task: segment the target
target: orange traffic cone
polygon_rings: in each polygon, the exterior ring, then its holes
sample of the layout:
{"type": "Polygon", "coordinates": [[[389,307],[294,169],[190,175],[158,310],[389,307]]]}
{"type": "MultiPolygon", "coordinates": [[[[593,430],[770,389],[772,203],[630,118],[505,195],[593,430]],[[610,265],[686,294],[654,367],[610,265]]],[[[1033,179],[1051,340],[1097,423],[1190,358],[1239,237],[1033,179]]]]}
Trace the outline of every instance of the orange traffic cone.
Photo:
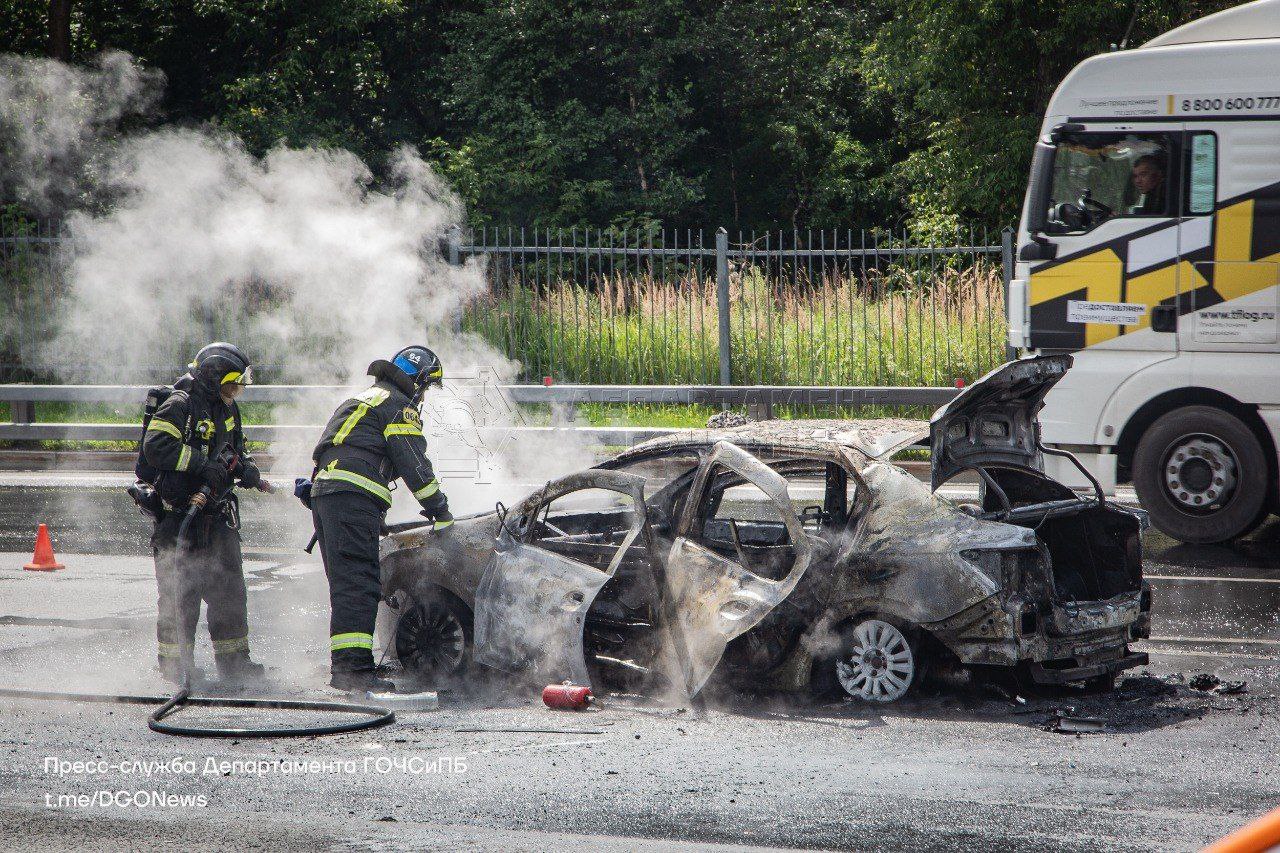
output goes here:
{"type": "Polygon", "coordinates": [[[65,569],[65,565],[57,562],[46,523],[39,523],[33,560],[22,568],[31,571],[51,571],[65,569]]]}

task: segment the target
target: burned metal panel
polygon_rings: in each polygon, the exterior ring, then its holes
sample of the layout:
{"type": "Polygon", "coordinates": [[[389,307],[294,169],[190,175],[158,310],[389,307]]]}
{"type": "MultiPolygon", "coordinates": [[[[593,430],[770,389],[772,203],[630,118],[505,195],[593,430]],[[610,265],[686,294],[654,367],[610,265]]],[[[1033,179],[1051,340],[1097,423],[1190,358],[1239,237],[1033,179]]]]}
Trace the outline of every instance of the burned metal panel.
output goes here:
{"type": "Polygon", "coordinates": [[[835,565],[846,567],[835,599],[876,597],[888,611],[919,625],[944,620],[1001,591],[1003,579],[998,572],[962,555],[969,550],[1036,548],[1035,532],[1020,527],[975,519],[936,495],[910,474],[890,464],[875,462],[865,466],[860,475],[867,486],[868,499],[854,525],[852,534],[840,543],[835,565]]]}
{"type": "Polygon", "coordinates": [[[1121,594],[1105,601],[1079,602],[1062,602],[1054,605],[1047,621],[1046,628],[1053,637],[1064,637],[1083,634],[1094,631],[1122,628],[1126,628],[1137,620],[1141,614],[1141,591],[1135,591],[1121,594]]]}
{"type": "Polygon", "coordinates": [[[790,503],[785,478],[745,451],[729,442],[718,442],[700,471],[679,532],[669,552],[665,574],[665,604],[667,617],[684,640],[687,651],[684,675],[686,690],[692,696],[703,687],[723,655],[728,643],[752,628],[789,595],[804,574],[810,562],[812,545],[790,503]],[[766,579],[688,538],[704,492],[711,485],[710,472],[721,464],[755,485],[778,507],[796,556],[787,575],[780,580],[766,579]]]}
{"type": "Polygon", "coordinates": [[[840,449],[850,450],[869,458],[886,458],[906,446],[923,441],[929,434],[928,423],[911,419],[885,418],[856,420],[823,419],[762,421],[728,429],[687,430],[646,441],[624,452],[601,467],[613,467],[679,449],[704,448],[726,440],[761,457],[773,452],[787,455],[814,454],[829,457],[840,449]]]}
{"type": "MultiPolygon", "coordinates": [[[[820,443],[831,442],[843,448],[852,449],[872,459],[884,459],[905,448],[923,441],[928,435],[928,423],[919,420],[892,418],[872,419],[782,421],[756,425],[754,432],[770,435],[780,434],[792,440],[820,443]]],[[[738,429],[750,430],[750,426],[738,429]]]]}
{"type": "Polygon", "coordinates": [[[591,684],[583,653],[583,632],[586,615],[599,591],[615,573],[623,557],[645,527],[644,479],[619,472],[592,470],[554,481],[525,501],[507,516],[517,524],[523,516],[525,526],[514,530],[503,524],[494,553],[481,579],[475,595],[474,636],[477,661],[507,672],[530,670],[549,680],[573,679],[577,684],[591,684]],[[610,490],[632,498],[633,521],[606,570],[601,570],[521,540],[538,509],[558,497],[587,488],[610,490]]]}
{"type": "Polygon", "coordinates": [[[498,524],[496,516],[491,513],[459,521],[441,535],[426,529],[395,534],[383,538],[380,549],[383,590],[388,593],[398,589],[413,591],[432,586],[444,588],[455,594],[466,604],[473,607],[474,595],[484,569],[493,553],[498,524]]]}

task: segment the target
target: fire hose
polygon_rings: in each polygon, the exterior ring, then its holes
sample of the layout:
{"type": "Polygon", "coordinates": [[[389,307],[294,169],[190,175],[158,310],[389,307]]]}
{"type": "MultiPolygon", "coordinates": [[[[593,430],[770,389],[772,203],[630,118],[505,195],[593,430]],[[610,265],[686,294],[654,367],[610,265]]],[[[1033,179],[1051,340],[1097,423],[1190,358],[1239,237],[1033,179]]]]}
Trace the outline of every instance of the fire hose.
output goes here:
{"type": "Polygon", "coordinates": [[[376,728],[395,722],[395,713],[391,710],[376,706],[346,703],[290,700],[191,696],[189,685],[184,685],[174,696],[89,694],[39,691],[0,688],[0,697],[91,703],[161,705],[148,719],[148,728],[159,733],[189,737],[236,738],[298,737],[349,733],[376,728]],[[165,721],[166,717],[184,705],[197,707],[252,708],[362,715],[363,719],[324,725],[270,728],[252,727],[247,728],[180,725],[165,721]]]}

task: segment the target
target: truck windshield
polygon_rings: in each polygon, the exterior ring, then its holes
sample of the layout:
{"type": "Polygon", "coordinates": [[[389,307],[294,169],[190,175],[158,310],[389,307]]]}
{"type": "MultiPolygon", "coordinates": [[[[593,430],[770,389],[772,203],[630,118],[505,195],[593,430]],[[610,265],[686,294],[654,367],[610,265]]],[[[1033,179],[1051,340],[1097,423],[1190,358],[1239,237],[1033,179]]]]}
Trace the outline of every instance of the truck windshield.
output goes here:
{"type": "Polygon", "coordinates": [[[1084,232],[1114,217],[1153,216],[1168,216],[1171,200],[1167,192],[1170,139],[1166,134],[1107,134],[1091,133],[1065,137],[1058,145],[1055,153],[1049,202],[1048,219],[1049,230],[1055,233],[1084,232]]]}

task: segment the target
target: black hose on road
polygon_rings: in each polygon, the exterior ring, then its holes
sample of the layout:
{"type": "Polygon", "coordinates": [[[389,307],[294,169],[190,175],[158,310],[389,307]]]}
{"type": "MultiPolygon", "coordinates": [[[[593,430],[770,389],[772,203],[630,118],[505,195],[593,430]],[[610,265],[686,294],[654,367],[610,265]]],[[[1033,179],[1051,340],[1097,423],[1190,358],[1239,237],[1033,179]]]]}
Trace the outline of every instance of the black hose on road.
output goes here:
{"type": "Polygon", "coordinates": [[[254,738],[314,736],[348,733],[376,728],[395,722],[394,711],[382,707],[347,703],[319,702],[290,700],[213,697],[193,697],[186,686],[173,696],[119,695],[67,693],[0,688],[0,697],[79,702],[122,704],[161,705],[148,719],[148,727],[154,731],[170,735],[190,737],[254,738]],[[362,715],[364,719],[327,725],[278,728],[228,728],[176,725],[163,720],[183,705],[203,707],[256,708],[284,710],[312,711],[362,715]]]}

